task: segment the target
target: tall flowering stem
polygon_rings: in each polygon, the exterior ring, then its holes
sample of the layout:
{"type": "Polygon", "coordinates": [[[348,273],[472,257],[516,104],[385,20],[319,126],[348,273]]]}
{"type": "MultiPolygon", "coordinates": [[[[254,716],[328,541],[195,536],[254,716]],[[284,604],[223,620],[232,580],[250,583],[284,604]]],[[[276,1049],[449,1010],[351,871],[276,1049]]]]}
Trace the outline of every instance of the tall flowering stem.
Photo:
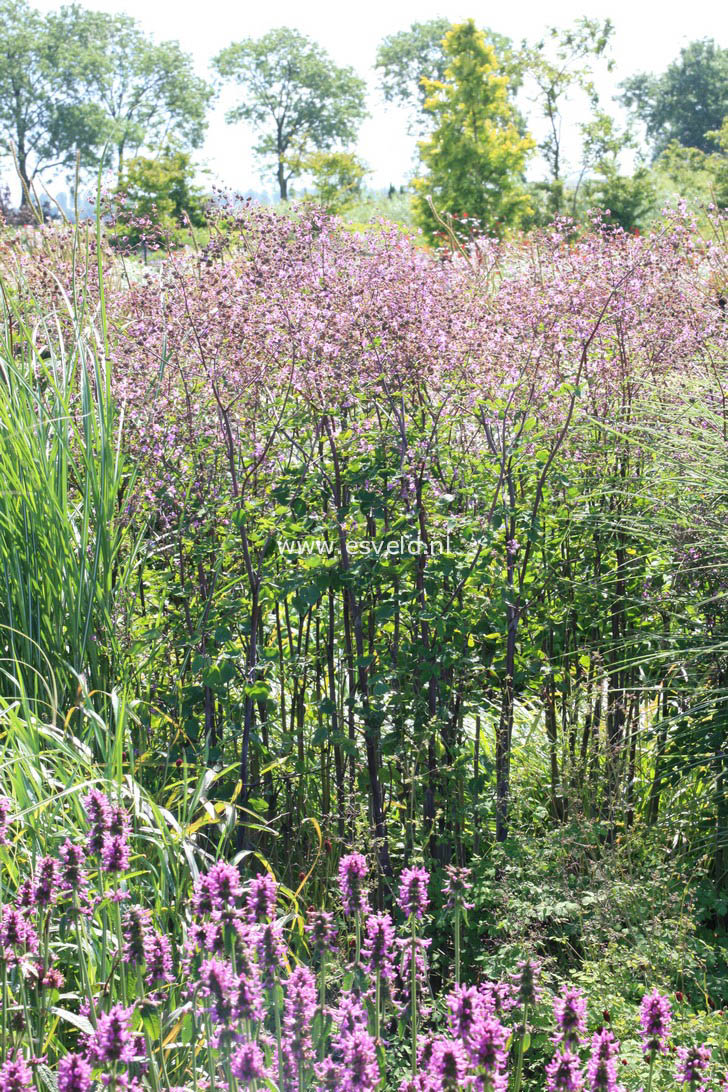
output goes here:
{"type": "Polygon", "coordinates": [[[456,985],[460,986],[461,978],[461,919],[464,912],[474,905],[466,900],[466,895],[471,886],[469,881],[470,869],[453,866],[448,866],[446,870],[447,876],[443,891],[447,898],[447,908],[454,910],[454,937],[455,959],[454,976],[456,985]]]}
{"type": "Polygon", "coordinates": [[[417,1074],[417,922],[423,918],[429,902],[428,890],[429,874],[423,867],[412,867],[404,870],[401,876],[398,901],[401,909],[410,920],[411,934],[410,1001],[411,1035],[411,1072],[413,1082],[417,1074]]]}

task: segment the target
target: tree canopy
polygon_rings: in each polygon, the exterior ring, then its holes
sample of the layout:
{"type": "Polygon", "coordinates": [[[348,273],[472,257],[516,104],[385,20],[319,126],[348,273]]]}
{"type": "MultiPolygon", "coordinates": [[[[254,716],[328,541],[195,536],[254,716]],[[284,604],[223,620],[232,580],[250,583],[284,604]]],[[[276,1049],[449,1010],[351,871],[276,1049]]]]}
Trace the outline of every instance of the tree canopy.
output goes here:
{"type": "Polygon", "coordinates": [[[423,108],[432,116],[434,124],[432,136],[420,144],[421,158],[429,173],[416,181],[416,211],[425,232],[432,238],[440,227],[430,207],[430,198],[440,212],[476,221],[486,231],[501,231],[505,225],[518,223],[529,208],[522,182],[525,160],[534,142],[519,130],[516,114],[508,99],[507,76],[501,74],[495,52],[473,20],[452,27],[444,39],[444,48],[447,64],[443,80],[424,80],[427,97],[423,108]]]}
{"type": "Polygon", "coordinates": [[[352,141],[365,114],[365,82],[349,67],[340,67],[315,43],[295,30],[279,27],[257,40],[249,39],[231,45],[219,53],[213,63],[220,76],[236,83],[244,89],[244,98],[226,115],[230,122],[247,121],[261,132],[254,150],[265,165],[275,167],[281,200],[288,198],[288,185],[299,169],[296,164],[312,150],[329,150],[337,144],[352,141]]]}
{"type": "Polygon", "coordinates": [[[82,166],[96,166],[106,145],[113,147],[116,170],[121,175],[126,155],[138,155],[143,149],[159,147],[172,133],[179,146],[199,146],[204,135],[206,110],[212,93],[208,85],[194,73],[191,59],[175,41],[153,43],[130,16],[89,11],[74,3],[44,17],[22,0],[0,0],[0,148],[8,154],[14,145],[21,179],[27,189],[38,174],[71,167],[78,155],[82,166]]]}
{"type": "MultiPolygon", "coordinates": [[[[440,17],[423,22],[414,22],[409,29],[385,37],[380,44],[377,54],[376,67],[380,73],[380,86],[386,100],[410,107],[416,106],[417,110],[413,128],[417,129],[426,126],[431,117],[423,107],[427,98],[426,80],[444,81],[448,61],[443,42],[453,25],[449,20],[440,17]]],[[[503,70],[509,77],[509,89],[514,92],[520,83],[520,66],[512,51],[512,44],[509,38],[490,30],[483,30],[485,38],[495,49],[503,70]]]]}
{"type": "Polygon", "coordinates": [[[36,176],[46,171],[71,166],[77,152],[86,159],[97,138],[99,118],[94,105],[85,101],[79,90],[74,65],[78,53],[74,39],[62,30],[59,20],[53,16],[43,16],[22,0],[0,0],[0,152],[10,155],[13,148],[25,194],[36,176]]]}
{"type": "Polygon", "coordinates": [[[710,133],[720,130],[724,119],[728,114],[728,49],[719,47],[712,39],[695,40],[681,50],[679,57],[660,75],[641,73],[623,81],[623,101],[644,124],[656,159],[672,140],[705,152],[715,151],[717,145],[710,133]]]}

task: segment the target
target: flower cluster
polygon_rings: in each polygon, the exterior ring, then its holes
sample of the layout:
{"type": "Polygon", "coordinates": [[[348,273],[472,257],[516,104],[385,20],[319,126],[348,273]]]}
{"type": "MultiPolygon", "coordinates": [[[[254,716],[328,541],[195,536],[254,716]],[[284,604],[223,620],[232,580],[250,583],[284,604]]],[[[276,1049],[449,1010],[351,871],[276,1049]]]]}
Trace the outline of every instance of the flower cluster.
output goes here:
{"type": "MultiPolygon", "coordinates": [[[[427,953],[431,940],[417,929],[428,911],[430,875],[423,867],[406,868],[399,879],[397,904],[394,910],[369,910],[367,859],[355,852],[342,858],[339,874],[344,915],[354,915],[359,948],[349,949],[333,912],[311,908],[301,930],[288,930],[286,917],[276,917],[279,889],[270,874],[245,877],[235,865],[219,860],[197,878],[187,904],[182,938],[173,938],[157,927],[152,912],[124,890],[123,908],[102,859],[109,839],[123,839],[130,854],[130,824],[126,812],[92,789],[86,800],[89,828],[86,851],[96,857],[94,873],[86,870],[86,853],[67,839],[54,855],[39,857],[34,872],[20,884],[15,903],[3,906],[0,915],[0,963],[10,996],[30,993],[29,1013],[47,1013],[65,984],[62,971],[52,961],[55,914],[76,937],[78,966],[85,966],[87,947],[82,938],[100,925],[107,942],[104,988],[92,989],[79,1006],[77,1042],[52,1061],[58,1092],[146,1092],[157,1087],[159,1068],[175,1064],[181,1084],[168,1083],[173,1092],[209,1092],[234,1080],[240,1088],[258,1089],[267,1083],[284,1092],[374,1092],[387,1076],[389,1047],[409,1058],[412,1075],[401,1083],[402,1092],[507,1092],[511,1075],[519,1087],[524,1045],[530,1029],[541,1016],[542,970],[536,960],[523,960],[509,981],[456,982],[436,1006],[432,1002],[427,953]],[[157,1019],[186,1036],[172,1054],[148,1035],[157,1019]]],[[[566,984],[554,996],[551,1038],[556,1048],[542,1075],[547,1092],[620,1092],[616,1073],[621,1043],[604,1026],[588,1033],[587,999],[580,989],[566,984]]],[[[3,1015],[2,1036],[9,1046],[0,1068],[0,1092],[25,1092],[32,1087],[34,1067],[47,1062],[34,1052],[24,1011],[3,1015]]],[[[651,1070],[656,1055],[670,1049],[671,1011],[668,998],[654,990],[643,998],[639,1018],[643,1049],[651,1070]]],[[[705,1092],[715,1066],[707,1045],[677,1046],[675,1080],[696,1092],[705,1092]]],[[[464,909],[469,878],[459,869],[446,873],[443,906],[454,917],[464,909]]],[[[78,985],[91,976],[65,964],[78,985]]]]}

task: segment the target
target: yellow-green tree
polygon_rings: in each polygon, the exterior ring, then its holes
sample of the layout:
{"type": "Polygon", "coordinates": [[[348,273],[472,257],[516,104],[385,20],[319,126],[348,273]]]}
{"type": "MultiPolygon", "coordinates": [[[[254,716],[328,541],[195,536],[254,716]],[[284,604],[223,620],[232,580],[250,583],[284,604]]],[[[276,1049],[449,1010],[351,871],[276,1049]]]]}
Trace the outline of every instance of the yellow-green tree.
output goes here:
{"type": "Polygon", "coordinates": [[[530,210],[523,183],[526,158],[534,143],[530,136],[519,130],[515,112],[508,99],[508,76],[501,74],[497,54],[471,19],[452,28],[444,38],[443,47],[448,63],[443,80],[422,80],[427,94],[424,108],[433,118],[434,127],[430,137],[420,143],[420,155],[428,174],[415,181],[415,210],[419,222],[430,239],[436,239],[441,226],[430,205],[430,198],[438,213],[457,218],[467,217],[469,227],[500,234],[509,226],[517,226],[530,210]]]}

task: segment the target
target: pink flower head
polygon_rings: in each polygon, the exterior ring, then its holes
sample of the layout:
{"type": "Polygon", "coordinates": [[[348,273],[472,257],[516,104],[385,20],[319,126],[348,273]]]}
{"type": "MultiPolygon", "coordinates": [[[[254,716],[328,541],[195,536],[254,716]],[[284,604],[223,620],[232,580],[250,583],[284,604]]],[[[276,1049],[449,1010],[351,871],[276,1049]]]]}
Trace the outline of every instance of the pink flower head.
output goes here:
{"type": "Polygon", "coordinates": [[[401,875],[398,902],[406,917],[415,916],[418,920],[423,917],[429,903],[428,889],[429,875],[424,868],[417,866],[405,869],[401,875]]]}
{"type": "Polygon", "coordinates": [[[570,1050],[564,1050],[556,1053],[546,1067],[546,1086],[549,1092],[579,1092],[583,1085],[583,1078],[579,1056],[570,1050]]]}
{"type": "Polygon", "coordinates": [[[245,1041],[236,1048],[231,1059],[231,1073],[240,1083],[244,1087],[248,1087],[257,1081],[265,1081],[271,1079],[271,1075],[265,1065],[265,1060],[261,1049],[257,1042],[245,1041]]]}
{"type": "Polygon", "coordinates": [[[352,853],[341,858],[338,868],[339,883],[343,907],[346,914],[365,913],[368,909],[368,901],[365,885],[368,869],[365,857],[359,853],[352,853]]]}
{"type": "Polygon", "coordinates": [[[553,1038],[554,1043],[572,1047],[578,1045],[580,1037],[586,1032],[586,1015],[587,1003],[582,991],[578,988],[569,986],[563,988],[559,996],[554,999],[553,1007],[558,1029],[553,1038]]]}
{"type": "Polygon", "coordinates": [[[651,993],[644,996],[641,1003],[640,1012],[641,1034],[643,1042],[642,1047],[645,1055],[649,1056],[658,1052],[667,1053],[667,1039],[670,1031],[672,1015],[670,1003],[667,997],[660,994],[656,988],[651,993]]]}
{"type": "Polygon", "coordinates": [[[679,1047],[677,1051],[678,1062],[675,1077],[679,1083],[688,1084],[691,1092],[697,1092],[705,1088],[704,1076],[711,1060],[711,1050],[706,1044],[692,1047],[679,1047]]]}

